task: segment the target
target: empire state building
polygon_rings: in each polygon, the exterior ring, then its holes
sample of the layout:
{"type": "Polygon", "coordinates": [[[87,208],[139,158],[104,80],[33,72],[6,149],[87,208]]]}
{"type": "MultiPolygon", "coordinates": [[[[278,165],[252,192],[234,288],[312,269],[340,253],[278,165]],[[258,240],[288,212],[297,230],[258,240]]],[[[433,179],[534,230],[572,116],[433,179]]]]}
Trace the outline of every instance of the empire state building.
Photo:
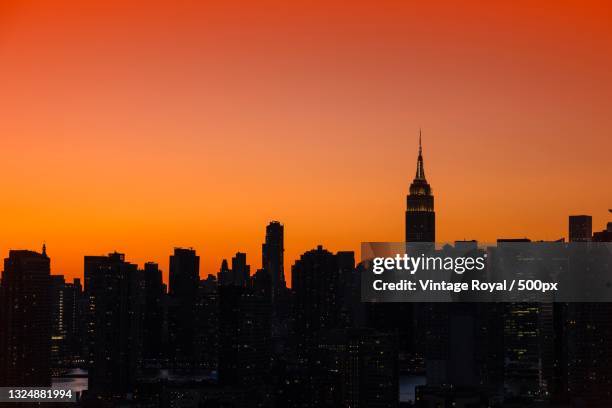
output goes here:
{"type": "Polygon", "coordinates": [[[406,242],[435,242],[435,223],[434,200],[431,187],[427,181],[425,175],[422,152],[421,135],[419,130],[419,151],[417,163],[416,175],[409,189],[409,193],[407,197],[407,207],[405,215],[405,236],[406,242]]]}

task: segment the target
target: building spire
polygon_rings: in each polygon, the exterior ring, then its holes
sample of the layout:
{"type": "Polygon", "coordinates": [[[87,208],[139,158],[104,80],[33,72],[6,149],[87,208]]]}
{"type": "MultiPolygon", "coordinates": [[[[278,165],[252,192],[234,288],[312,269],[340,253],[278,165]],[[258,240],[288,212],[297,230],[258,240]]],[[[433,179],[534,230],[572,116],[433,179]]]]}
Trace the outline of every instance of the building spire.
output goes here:
{"type": "Polygon", "coordinates": [[[422,138],[421,129],[419,129],[419,152],[417,162],[417,169],[415,179],[420,180],[425,180],[425,176],[423,160],[422,153],[422,138]]]}
{"type": "Polygon", "coordinates": [[[421,132],[421,128],[419,128],[419,157],[422,153],[422,149],[421,136],[422,136],[421,132]]]}
{"type": "Polygon", "coordinates": [[[47,243],[43,242],[42,249],[42,254],[43,256],[47,256],[46,249],[46,244],[47,243]]]}

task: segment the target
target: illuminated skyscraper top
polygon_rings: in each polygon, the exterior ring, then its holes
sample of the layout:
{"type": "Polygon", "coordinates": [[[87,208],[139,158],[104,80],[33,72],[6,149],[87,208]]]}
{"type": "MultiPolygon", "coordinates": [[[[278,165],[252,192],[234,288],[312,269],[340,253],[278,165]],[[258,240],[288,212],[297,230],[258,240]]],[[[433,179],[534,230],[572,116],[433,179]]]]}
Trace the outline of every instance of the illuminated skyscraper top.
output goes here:
{"type": "Polygon", "coordinates": [[[422,139],[421,132],[419,129],[419,153],[417,161],[417,169],[416,173],[415,180],[426,180],[425,176],[423,160],[422,153],[422,139]]]}
{"type": "Polygon", "coordinates": [[[426,179],[425,174],[422,150],[422,144],[421,131],[419,131],[419,153],[418,153],[416,174],[414,179],[410,186],[407,198],[407,207],[405,215],[405,236],[406,242],[435,242],[435,223],[434,200],[432,193],[432,189],[426,179]]]}

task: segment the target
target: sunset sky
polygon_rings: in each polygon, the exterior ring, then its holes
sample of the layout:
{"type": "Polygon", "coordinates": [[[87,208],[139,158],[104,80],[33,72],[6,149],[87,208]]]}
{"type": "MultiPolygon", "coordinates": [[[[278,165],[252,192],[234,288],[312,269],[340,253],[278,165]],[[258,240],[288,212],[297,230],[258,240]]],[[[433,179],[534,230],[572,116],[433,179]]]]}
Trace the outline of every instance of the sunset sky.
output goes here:
{"type": "Polygon", "coordinates": [[[612,202],[612,3],[608,1],[362,1],[346,2],[318,1],[54,1],[4,0],[0,2],[0,255],[6,258],[9,249],[39,249],[46,240],[54,274],[82,276],[83,256],[121,251],[133,262],[158,261],[167,276],[168,258],[174,246],[194,247],[202,258],[201,275],[217,272],[222,259],[242,250],[254,270],[260,267],[265,225],[272,219],[285,224],[286,273],[299,254],[320,244],[332,250],[358,250],[361,241],[399,241],[403,239],[405,196],[415,172],[419,126],[423,129],[425,171],[435,195],[438,240],[475,239],[489,242],[501,236],[551,240],[566,236],[569,214],[592,214],[595,231],[604,228],[612,202]]]}

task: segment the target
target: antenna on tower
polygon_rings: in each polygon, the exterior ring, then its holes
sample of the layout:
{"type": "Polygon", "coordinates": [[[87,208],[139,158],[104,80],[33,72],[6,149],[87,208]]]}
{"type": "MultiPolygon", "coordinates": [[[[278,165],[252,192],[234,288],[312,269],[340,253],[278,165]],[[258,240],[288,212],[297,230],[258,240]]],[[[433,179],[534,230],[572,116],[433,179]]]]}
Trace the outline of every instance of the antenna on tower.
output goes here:
{"type": "Polygon", "coordinates": [[[417,169],[415,179],[424,180],[425,180],[425,176],[424,169],[422,153],[422,133],[420,127],[419,129],[419,149],[417,161],[417,169]]]}
{"type": "Polygon", "coordinates": [[[421,154],[422,150],[422,135],[421,128],[419,128],[419,154],[421,154]]]}

